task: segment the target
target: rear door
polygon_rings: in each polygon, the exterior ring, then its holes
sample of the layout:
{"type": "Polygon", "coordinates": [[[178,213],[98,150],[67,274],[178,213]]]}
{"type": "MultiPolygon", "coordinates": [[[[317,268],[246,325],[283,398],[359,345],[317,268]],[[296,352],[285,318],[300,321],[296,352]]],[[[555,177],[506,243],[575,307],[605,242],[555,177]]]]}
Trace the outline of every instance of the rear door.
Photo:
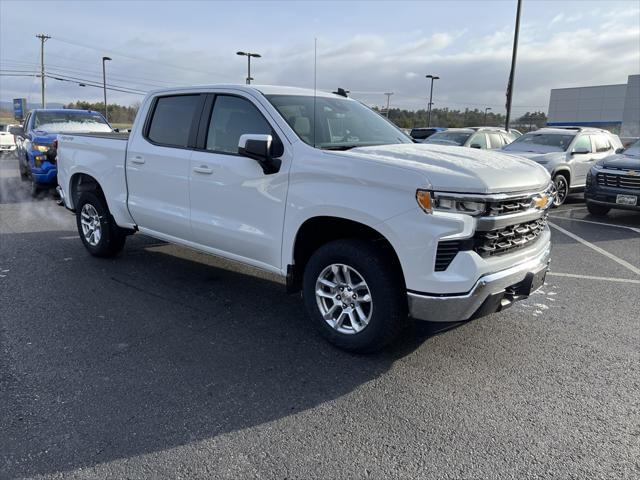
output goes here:
{"type": "Polygon", "coordinates": [[[191,161],[191,224],[196,242],[228,257],[244,261],[257,266],[272,269],[280,269],[282,237],[291,151],[279,140],[285,138],[270,119],[268,111],[251,97],[235,94],[221,94],[212,95],[210,103],[203,114],[198,141],[198,150],[194,151],[191,161]],[[281,169],[276,173],[267,175],[256,161],[237,153],[239,138],[244,134],[268,134],[273,136],[274,144],[280,144],[281,169]]]}
{"type": "Polygon", "coordinates": [[[141,229],[183,240],[191,240],[189,194],[190,160],[205,96],[198,94],[170,95],[155,98],[142,131],[131,135],[127,153],[126,171],[129,196],[128,201],[129,210],[136,223],[141,229]]]}

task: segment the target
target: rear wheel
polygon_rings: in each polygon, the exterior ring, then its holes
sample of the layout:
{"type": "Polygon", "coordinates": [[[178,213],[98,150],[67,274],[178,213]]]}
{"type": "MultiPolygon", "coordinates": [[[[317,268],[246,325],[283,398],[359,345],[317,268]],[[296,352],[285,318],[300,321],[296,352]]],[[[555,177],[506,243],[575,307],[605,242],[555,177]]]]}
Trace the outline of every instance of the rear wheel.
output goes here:
{"type": "Polygon", "coordinates": [[[94,192],[83,192],[79,198],[76,207],[76,212],[77,226],[80,237],[86,249],[93,255],[99,257],[108,257],[113,256],[120,252],[124,246],[126,238],[126,231],[116,225],[109,211],[105,201],[102,197],[94,192]]]}
{"type": "Polygon", "coordinates": [[[596,204],[589,202],[587,202],[587,208],[590,214],[597,216],[603,216],[607,214],[611,209],[612,208],[602,205],[596,204]]]}
{"type": "Polygon", "coordinates": [[[555,207],[562,205],[565,201],[569,193],[569,186],[568,182],[567,177],[562,174],[557,174],[553,180],[555,185],[556,191],[556,196],[554,202],[555,207]]]}
{"type": "Polygon", "coordinates": [[[337,347],[350,351],[367,352],[379,350],[395,339],[401,331],[407,319],[407,302],[401,274],[394,267],[387,253],[368,242],[360,240],[337,240],[320,247],[311,257],[306,266],[303,281],[303,293],[305,304],[312,321],[326,339],[337,347]]]}

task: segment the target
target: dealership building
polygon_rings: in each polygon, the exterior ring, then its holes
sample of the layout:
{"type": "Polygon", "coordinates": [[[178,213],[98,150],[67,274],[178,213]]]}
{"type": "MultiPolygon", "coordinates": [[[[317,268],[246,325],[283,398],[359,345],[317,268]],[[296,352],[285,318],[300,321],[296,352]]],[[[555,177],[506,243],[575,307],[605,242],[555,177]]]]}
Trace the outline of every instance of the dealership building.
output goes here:
{"type": "Polygon", "coordinates": [[[627,139],[640,137],[640,75],[635,74],[628,77],[627,83],[623,84],[551,89],[547,126],[587,126],[604,128],[618,134],[622,139],[627,139]]]}

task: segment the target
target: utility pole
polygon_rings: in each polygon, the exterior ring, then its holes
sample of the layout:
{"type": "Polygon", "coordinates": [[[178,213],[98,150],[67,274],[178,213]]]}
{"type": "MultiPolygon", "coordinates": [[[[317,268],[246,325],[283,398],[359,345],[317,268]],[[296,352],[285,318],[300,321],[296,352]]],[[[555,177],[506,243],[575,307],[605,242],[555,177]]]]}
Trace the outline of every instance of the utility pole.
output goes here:
{"type": "Polygon", "coordinates": [[[427,75],[425,76],[427,79],[431,79],[430,93],[428,107],[428,125],[426,126],[430,127],[431,123],[431,116],[433,101],[432,103],[433,91],[433,86],[434,80],[436,80],[440,78],[440,77],[432,75],[427,75]]]}
{"type": "Polygon", "coordinates": [[[106,81],[106,77],[105,62],[107,61],[111,61],[112,59],[111,58],[107,56],[103,56],[102,59],[103,81],[104,104],[104,115],[106,120],[108,121],[108,115],[107,98],[106,81]]]}
{"type": "Polygon", "coordinates": [[[41,43],[41,101],[43,110],[45,107],[45,79],[44,56],[44,44],[47,40],[51,38],[50,36],[43,34],[39,34],[35,36],[40,39],[41,43]]]}
{"type": "Polygon", "coordinates": [[[390,99],[391,95],[393,95],[393,92],[388,92],[383,94],[387,96],[386,116],[387,118],[389,117],[390,99]]]}
{"type": "Polygon", "coordinates": [[[517,5],[516,20],[514,38],[512,53],[512,58],[510,74],[506,94],[506,112],[505,129],[509,131],[511,109],[513,89],[517,52],[519,33],[522,0],[517,0],[517,5]]]}

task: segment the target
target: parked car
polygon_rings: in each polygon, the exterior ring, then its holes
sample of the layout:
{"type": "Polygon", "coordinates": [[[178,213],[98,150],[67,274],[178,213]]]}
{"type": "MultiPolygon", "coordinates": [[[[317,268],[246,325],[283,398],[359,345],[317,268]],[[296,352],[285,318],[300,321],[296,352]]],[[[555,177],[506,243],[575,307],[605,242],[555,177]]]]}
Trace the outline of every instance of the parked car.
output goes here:
{"type": "Polygon", "coordinates": [[[15,152],[16,148],[15,136],[11,133],[11,128],[15,127],[15,125],[9,124],[0,124],[0,153],[5,154],[9,154],[15,152]]]}
{"type": "Polygon", "coordinates": [[[512,153],[532,160],[545,167],[550,172],[557,189],[555,206],[561,205],[570,193],[584,190],[587,174],[594,163],[612,154],[622,146],[619,138],[606,130],[582,127],[555,127],[540,129],[523,135],[504,147],[504,151],[512,153]]]}
{"type": "Polygon", "coordinates": [[[585,192],[585,198],[588,210],[592,215],[605,215],[612,209],[620,209],[640,211],[640,139],[623,151],[599,161],[593,166],[587,176],[585,192]]]}
{"type": "Polygon", "coordinates": [[[99,112],[84,110],[62,109],[35,109],[28,114],[22,127],[13,127],[12,132],[22,140],[18,144],[18,155],[20,175],[24,180],[31,179],[32,194],[36,196],[41,189],[57,185],[57,169],[54,143],[59,133],[104,132],[111,132],[112,128],[99,112]]]}
{"type": "Polygon", "coordinates": [[[58,150],[58,190],[66,207],[76,213],[79,236],[90,254],[100,257],[114,256],[123,248],[127,235],[137,232],[257,267],[284,277],[290,292],[301,291],[309,316],[323,335],[332,343],[347,350],[366,351],[380,349],[398,335],[408,316],[431,321],[459,321],[500,311],[542,286],[550,254],[550,233],[545,220],[554,189],[547,171],[533,162],[513,156],[447,146],[414,144],[400,129],[359,102],[336,95],[286,87],[225,85],[155,91],[144,99],[130,133],[60,134],[58,150]]]}
{"type": "Polygon", "coordinates": [[[410,137],[419,142],[423,141],[432,135],[436,133],[441,132],[446,130],[446,128],[436,127],[421,127],[419,128],[415,128],[411,129],[409,133],[410,137]]]}
{"type": "Polygon", "coordinates": [[[469,127],[465,128],[450,128],[445,131],[433,134],[422,143],[428,144],[434,144],[454,146],[460,146],[481,149],[500,149],[505,145],[513,142],[513,137],[505,130],[493,127],[469,127]]]}

